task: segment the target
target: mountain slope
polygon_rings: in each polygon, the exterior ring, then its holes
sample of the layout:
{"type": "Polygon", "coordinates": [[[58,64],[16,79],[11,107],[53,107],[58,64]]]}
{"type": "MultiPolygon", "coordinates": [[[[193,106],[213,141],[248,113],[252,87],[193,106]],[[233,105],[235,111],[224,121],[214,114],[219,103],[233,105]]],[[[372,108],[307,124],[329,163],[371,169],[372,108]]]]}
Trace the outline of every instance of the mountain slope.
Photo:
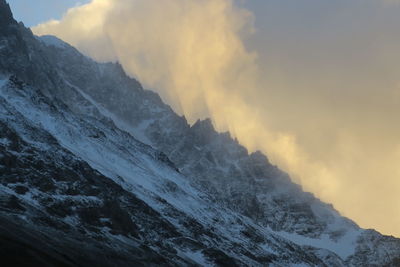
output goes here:
{"type": "MultiPolygon", "coordinates": [[[[163,103],[157,94],[143,89],[139,82],[126,76],[120,64],[99,64],[84,56],[67,44],[51,36],[35,37],[30,31],[14,21],[5,0],[0,0],[0,205],[0,242],[11,251],[24,250],[25,261],[68,266],[96,264],[104,266],[155,265],[201,265],[284,266],[300,264],[308,266],[337,266],[396,265],[400,257],[400,241],[371,230],[363,230],[349,220],[340,216],[331,206],[323,203],[291,182],[288,176],[270,163],[260,152],[250,154],[226,133],[217,133],[213,128],[210,120],[200,121],[191,126],[168,106],[163,103]],[[10,229],[23,229],[18,234],[10,229]]],[[[16,257],[8,256],[8,260],[17,261],[16,257]]]]}

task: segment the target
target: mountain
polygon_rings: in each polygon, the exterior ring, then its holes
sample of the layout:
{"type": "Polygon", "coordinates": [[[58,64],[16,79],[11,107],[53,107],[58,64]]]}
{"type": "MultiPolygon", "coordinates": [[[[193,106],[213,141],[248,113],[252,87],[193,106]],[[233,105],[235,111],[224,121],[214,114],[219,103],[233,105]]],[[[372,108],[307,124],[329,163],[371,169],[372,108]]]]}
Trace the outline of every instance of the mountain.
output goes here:
{"type": "Polygon", "coordinates": [[[342,217],[332,206],[322,202],[293,183],[288,175],[271,164],[261,152],[250,153],[227,133],[217,133],[209,119],[189,125],[185,118],[178,115],[153,92],[143,89],[138,81],[127,76],[119,63],[98,63],[81,54],[74,48],[53,36],[36,37],[21,23],[15,21],[5,0],[0,0],[0,257],[7,266],[285,266],[400,266],[400,240],[374,231],[362,229],[349,219],[342,217]]]}

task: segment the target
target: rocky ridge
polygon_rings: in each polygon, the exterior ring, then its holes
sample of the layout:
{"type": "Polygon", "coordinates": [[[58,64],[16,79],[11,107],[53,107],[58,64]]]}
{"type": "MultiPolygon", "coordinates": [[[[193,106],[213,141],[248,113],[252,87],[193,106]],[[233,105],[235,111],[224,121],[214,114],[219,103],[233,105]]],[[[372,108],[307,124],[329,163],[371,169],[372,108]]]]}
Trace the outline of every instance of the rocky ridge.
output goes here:
{"type": "Polygon", "coordinates": [[[269,163],[267,158],[260,152],[250,153],[228,134],[215,132],[210,120],[199,121],[190,126],[184,117],[179,116],[153,92],[143,89],[139,82],[127,76],[119,63],[98,63],[82,55],[74,48],[52,36],[36,37],[20,23],[15,22],[6,1],[0,0],[0,222],[0,245],[3,258],[22,264],[35,261],[39,264],[74,266],[93,264],[101,266],[157,265],[296,266],[397,266],[400,258],[400,240],[373,231],[361,229],[353,222],[343,217],[330,205],[323,203],[291,181],[288,175],[269,163]],[[23,252],[19,260],[11,254],[17,250],[23,252]]]}

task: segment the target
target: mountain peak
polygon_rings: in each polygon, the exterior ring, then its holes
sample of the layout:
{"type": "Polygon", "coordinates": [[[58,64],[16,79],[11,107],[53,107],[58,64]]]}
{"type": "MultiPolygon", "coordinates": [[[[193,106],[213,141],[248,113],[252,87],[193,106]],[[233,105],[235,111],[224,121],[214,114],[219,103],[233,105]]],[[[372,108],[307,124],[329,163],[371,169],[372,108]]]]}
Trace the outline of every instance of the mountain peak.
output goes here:
{"type": "Polygon", "coordinates": [[[16,22],[13,17],[9,4],[4,0],[0,0],[0,28],[6,27],[7,26],[11,24],[15,24],[16,22]]]}
{"type": "Polygon", "coordinates": [[[198,119],[193,125],[192,128],[197,128],[202,129],[206,131],[214,132],[215,131],[211,120],[210,118],[207,118],[203,120],[198,119]]]}
{"type": "Polygon", "coordinates": [[[213,126],[211,119],[207,118],[203,120],[198,120],[192,125],[191,129],[192,133],[196,136],[197,141],[198,141],[203,144],[209,143],[217,134],[213,126]]]}
{"type": "Polygon", "coordinates": [[[228,134],[216,132],[211,119],[199,120],[191,126],[163,102],[158,94],[144,89],[139,82],[126,76],[120,63],[97,63],[55,37],[50,36],[38,37],[13,19],[9,6],[5,0],[0,0],[0,71],[11,78],[0,77],[0,234],[1,260],[9,265],[122,266],[140,265],[205,266],[398,266],[400,255],[400,240],[383,236],[376,232],[359,228],[328,205],[302,190],[297,184],[292,183],[288,175],[269,163],[265,155],[258,151],[251,154],[228,134]]]}

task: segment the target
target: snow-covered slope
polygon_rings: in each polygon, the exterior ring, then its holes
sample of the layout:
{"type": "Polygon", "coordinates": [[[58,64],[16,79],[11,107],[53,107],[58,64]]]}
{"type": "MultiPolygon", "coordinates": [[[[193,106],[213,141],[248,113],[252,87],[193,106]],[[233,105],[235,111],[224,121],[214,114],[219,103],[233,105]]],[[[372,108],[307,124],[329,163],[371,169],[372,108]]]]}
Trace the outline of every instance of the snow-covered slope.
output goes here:
{"type": "MultiPolygon", "coordinates": [[[[8,5],[0,0],[0,222],[0,245],[28,252],[18,259],[39,264],[45,262],[50,265],[92,265],[117,266],[147,265],[304,266],[396,266],[400,258],[400,240],[372,231],[360,229],[355,223],[343,217],[330,205],[323,203],[291,182],[289,176],[270,163],[261,152],[250,153],[227,133],[216,133],[210,120],[199,121],[190,127],[185,118],[179,116],[154,93],[143,89],[139,82],[126,76],[121,66],[113,63],[100,64],[82,55],[74,48],[52,36],[36,37],[27,29],[13,21],[8,5]],[[82,247],[80,252],[75,251],[77,246],[82,247]],[[18,228],[20,232],[7,231],[18,228]]],[[[0,255],[16,262],[11,253],[4,250],[0,255]]]]}
{"type": "MultiPolygon", "coordinates": [[[[1,121],[4,126],[2,139],[3,156],[3,187],[4,199],[14,199],[20,209],[13,212],[14,216],[28,224],[36,224],[36,216],[46,221],[47,226],[57,225],[55,229],[84,228],[89,236],[99,236],[112,244],[117,240],[128,244],[147,243],[154,250],[164,256],[163,247],[166,243],[176,251],[176,263],[194,260],[211,263],[219,260],[208,255],[211,248],[219,257],[224,257],[233,263],[255,265],[267,263],[274,259],[281,263],[304,262],[311,264],[322,264],[313,251],[302,248],[270,230],[258,225],[248,218],[213,203],[207,195],[190,186],[186,177],[179,173],[163,154],[135,140],[132,136],[112,126],[111,122],[102,123],[89,117],[77,117],[64,106],[54,100],[50,102],[36,89],[28,86],[19,88],[11,81],[1,87],[1,121]],[[158,230],[172,236],[166,237],[158,233],[146,234],[155,226],[145,221],[133,211],[129,216],[123,215],[124,206],[131,206],[130,201],[114,204],[119,206],[121,218],[114,218],[104,206],[108,205],[109,189],[91,182],[100,177],[106,177],[129,197],[138,197],[155,216],[154,220],[160,220],[167,225],[158,226],[158,230]],[[70,178],[71,170],[65,171],[64,168],[85,169],[94,173],[85,178],[86,173],[82,175],[84,188],[70,178]],[[32,158],[37,156],[43,157],[42,162],[19,166],[25,157],[32,158]],[[34,177],[9,178],[26,172],[35,173],[34,177]],[[95,186],[97,190],[87,193],[84,186],[95,186]],[[46,179],[39,176],[48,170],[52,174],[46,179]],[[88,209],[95,209],[99,205],[101,210],[97,213],[88,209]],[[36,215],[39,210],[44,215],[36,215]],[[38,163],[41,169],[35,168],[38,163]]],[[[330,251],[323,252],[335,257],[330,251]]]]}

